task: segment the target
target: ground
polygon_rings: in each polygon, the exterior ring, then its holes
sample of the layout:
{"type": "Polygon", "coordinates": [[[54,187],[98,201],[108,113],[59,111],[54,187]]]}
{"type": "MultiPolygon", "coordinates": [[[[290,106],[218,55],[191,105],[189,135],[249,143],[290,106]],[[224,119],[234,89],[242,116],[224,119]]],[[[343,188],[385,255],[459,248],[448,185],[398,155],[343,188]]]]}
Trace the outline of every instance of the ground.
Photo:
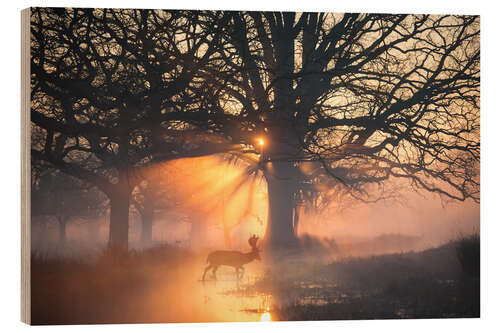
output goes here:
{"type": "Polygon", "coordinates": [[[298,257],[290,258],[277,265],[263,262],[254,262],[248,265],[246,275],[240,282],[235,279],[234,271],[230,268],[218,270],[218,280],[199,281],[205,264],[206,255],[170,246],[158,247],[141,252],[133,252],[125,256],[106,254],[87,259],[48,259],[34,254],[32,261],[32,324],[134,323],[147,322],[201,322],[226,321],[298,320],[479,317],[479,277],[465,272],[457,256],[457,244],[450,243],[440,247],[419,252],[390,254],[359,258],[338,258],[329,263],[315,262],[310,258],[298,257]]]}

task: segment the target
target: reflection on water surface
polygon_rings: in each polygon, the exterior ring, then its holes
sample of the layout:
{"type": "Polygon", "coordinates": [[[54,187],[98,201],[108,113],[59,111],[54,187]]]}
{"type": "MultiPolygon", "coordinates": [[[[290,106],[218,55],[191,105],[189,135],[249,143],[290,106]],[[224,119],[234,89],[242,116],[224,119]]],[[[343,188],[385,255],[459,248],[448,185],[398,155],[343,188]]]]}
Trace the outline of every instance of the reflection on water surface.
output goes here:
{"type": "Polygon", "coordinates": [[[237,281],[234,274],[218,274],[218,281],[212,280],[201,282],[200,292],[204,301],[203,310],[209,315],[213,315],[215,320],[226,321],[272,321],[272,316],[270,312],[271,304],[271,296],[266,294],[260,293],[250,292],[248,287],[255,283],[256,277],[246,277],[241,281],[237,281]]]}

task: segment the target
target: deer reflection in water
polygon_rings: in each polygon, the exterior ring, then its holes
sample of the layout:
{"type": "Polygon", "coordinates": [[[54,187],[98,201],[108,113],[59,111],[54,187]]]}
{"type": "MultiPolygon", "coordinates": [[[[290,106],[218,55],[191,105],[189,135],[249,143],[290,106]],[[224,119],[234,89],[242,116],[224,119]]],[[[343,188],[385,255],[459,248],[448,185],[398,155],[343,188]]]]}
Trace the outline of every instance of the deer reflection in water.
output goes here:
{"type": "Polygon", "coordinates": [[[254,235],[249,238],[248,242],[252,248],[251,252],[245,253],[238,251],[216,251],[212,252],[208,255],[207,260],[208,265],[205,269],[203,274],[202,281],[204,281],[207,272],[211,269],[214,278],[216,281],[216,272],[219,266],[230,266],[235,268],[237,277],[238,280],[242,278],[244,274],[244,270],[243,265],[251,262],[254,260],[260,260],[260,251],[257,247],[257,242],[259,238],[254,235]]]}

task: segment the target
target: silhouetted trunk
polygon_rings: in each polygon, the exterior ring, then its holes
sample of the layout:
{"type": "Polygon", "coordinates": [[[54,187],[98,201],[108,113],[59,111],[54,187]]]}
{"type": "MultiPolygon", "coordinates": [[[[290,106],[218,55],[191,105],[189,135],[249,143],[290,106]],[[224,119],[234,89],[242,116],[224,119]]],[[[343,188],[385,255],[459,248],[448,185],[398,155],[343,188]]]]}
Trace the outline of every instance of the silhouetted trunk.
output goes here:
{"type": "Polygon", "coordinates": [[[69,219],[69,217],[63,216],[57,216],[58,224],[59,228],[59,244],[63,244],[66,243],[67,239],[66,232],[66,226],[69,219]]]}
{"type": "Polygon", "coordinates": [[[293,228],[295,236],[298,236],[298,231],[300,216],[300,209],[295,202],[295,206],[293,210],[293,228]]]}
{"type": "Polygon", "coordinates": [[[268,187],[268,221],[264,243],[267,251],[272,252],[287,251],[296,249],[299,243],[294,230],[294,220],[295,194],[297,190],[299,170],[294,160],[300,156],[302,140],[298,135],[297,123],[293,115],[293,110],[302,111],[296,107],[295,101],[290,97],[294,95],[293,80],[289,78],[289,74],[294,72],[294,37],[286,33],[280,33],[275,45],[276,67],[276,76],[281,80],[276,80],[274,92],[275,98],[275,110],[268,119],[273,122],[269,127],[269,139],[264,151],[264,159],[270,161],[265,164],[264,172],[268,187]]]}
{"type": "Polygon", "coordinates": [[[265,175],[267,181],[268,191],[268,221],[264,243],[267,250],[273,251],[288,250],[298,247],[298,240],[294,231],[294,224],[299,222],[294,220],[294,206],[295,208],[294,196],[297,189],[297,171],[295,166],[290,162],[286,161],[284,162],[268,162],[268,166],[265,175]]]}
{"type": "Polygon", "coordinates": [[[117,184],[115,189],[110,196],[110,218],[109,241],[108,246],[113,249],[128,251],[128,242],[129,220],[129,203],[131,190],[127,182],[122,180],[117,184]]]}

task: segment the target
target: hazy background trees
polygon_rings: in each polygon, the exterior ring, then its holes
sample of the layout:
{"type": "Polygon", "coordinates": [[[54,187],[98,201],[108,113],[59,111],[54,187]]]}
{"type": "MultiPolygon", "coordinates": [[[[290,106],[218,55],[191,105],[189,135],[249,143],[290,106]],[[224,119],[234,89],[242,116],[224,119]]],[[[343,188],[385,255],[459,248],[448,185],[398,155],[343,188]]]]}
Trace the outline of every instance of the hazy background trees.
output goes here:
{"type": "MultiPolygon", "coordinates": [[[[95,187],[78,179],[43,165],[37,165],[33,167],[32,175],[31,198],[31,215],[33,223],[40,225],[44,228],[50,228],[54,223],[57,227],[58,231],[58,245],[65,246],[67,241],[67,227],[69,223],[85,221],[95,224],[98,219],[106,215],[109,206],[109,202],[104,194],[95,187]]],[[[91,235],[94,239],[98,238],[99,224],[95,228],[88,228],[96,234],[91,235]]]]}

